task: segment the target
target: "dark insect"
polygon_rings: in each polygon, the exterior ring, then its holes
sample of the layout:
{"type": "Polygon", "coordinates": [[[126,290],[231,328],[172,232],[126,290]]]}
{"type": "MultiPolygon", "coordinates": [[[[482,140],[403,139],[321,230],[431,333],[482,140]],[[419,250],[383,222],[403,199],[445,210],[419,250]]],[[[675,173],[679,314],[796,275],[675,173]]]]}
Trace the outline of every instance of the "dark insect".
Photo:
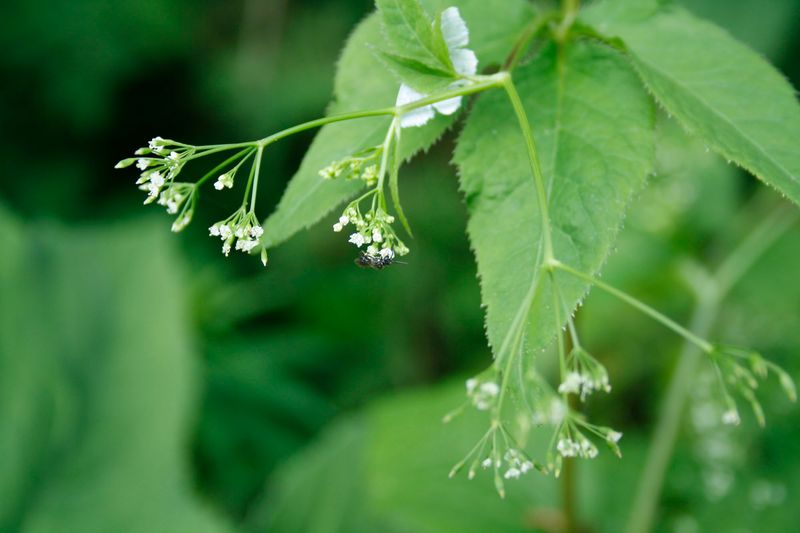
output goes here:
{"type": "Polygon", "coordinates": [[[394,262],[393,257],[384,257],[377,255],[372,255],[365,252],[358,257],[353,261],[359,268],[368,268],[376,270],[380,270],[388,266],[394,262]]]}

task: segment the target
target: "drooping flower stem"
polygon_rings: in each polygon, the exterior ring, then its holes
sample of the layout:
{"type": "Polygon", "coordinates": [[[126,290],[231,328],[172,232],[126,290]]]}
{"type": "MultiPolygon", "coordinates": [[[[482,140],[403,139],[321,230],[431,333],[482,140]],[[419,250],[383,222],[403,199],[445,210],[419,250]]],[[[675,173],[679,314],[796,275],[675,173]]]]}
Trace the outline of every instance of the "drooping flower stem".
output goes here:
{"type": "MultiPolygon", "coordinates": [[[[683,345],[677,365],[671,378],[651,440],[650,446],[626,527],[627,533],[643,533],[651,529],[666,473],[680,429],[680,423],[695,374],[695,369],[702,353],[697,347],[687,340],[683,345]]],[[[694,289],[697,302],[690,324],[690,330],[700,337],[708,336],[722,301],[730,290],[752,266],[797,220],[798,216],[795,211],[776,210],[752,231],[750,235],[721,264],[713,275],[707,273],[696,283],[689,283],[694,289]]]]}

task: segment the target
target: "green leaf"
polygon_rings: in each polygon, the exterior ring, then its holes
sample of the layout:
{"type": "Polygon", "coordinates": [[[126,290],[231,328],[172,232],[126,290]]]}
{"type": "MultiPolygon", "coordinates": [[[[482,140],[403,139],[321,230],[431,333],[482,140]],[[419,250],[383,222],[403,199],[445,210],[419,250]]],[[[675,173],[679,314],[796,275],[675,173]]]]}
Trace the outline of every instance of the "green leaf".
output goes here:
{"type": "MultiPolygon", "coordinates": [[[[344,181],[328,181],[320,178],[318,171],[330,163],[382,141],[389,124],[389,118],[370,118],[329,125],[323,128],[314,140],[299,169],[289,184],[275,212],[265,221],[263,242],[269,247],[275,246],[318,221],[338,205],[354,195],[361,187],[360,183],[344,181]]],[[[336,113],[394,105],[399,85],[372,51],[383,42],[378,14],[373,14],[360,24],[348,41],[339,64],[335,88],[336,100],[329,112],[336,113]]],[[[425,4],[431,11],[439,12],[450,5],[457,5],[471,30],[471,45],[485,65],[502,62],[511,49],[518,34],[527,23],[532,12],[525,0],[508,0],[492,7],[482,0],[431,0],[425,4]]],[[[454,116],[438,116],[422,128],[409,128],[403,131],[402,156],[404,160],[431,146],[455,120],[454,116]]]]}
{"type": "Polygon", "coordinates": [[[602,34],[622,41],[643,81],[658,101],[692,134],[697,136],[726,159],[735,162],[795,202],[800,204],[800,152],[797,148],[797,141],[800,137],[800,109],[793,89],[781,74],[759,56],[732,38],[723,30],[710,23],[698,19],[680,8],[671,7],[632,16],[627,8],[632,5],[629,0],[603,2],[588,10],[584,20],[602,34]]]}
{"type": "Polygon", "coordinates": [[[165,231],[139,221],[106,229],[67,230],[48,226],[29,227],[13,222],[0,209],[0,241],[5,249],[0,262],[0,418],[0,531],[86,532],[225,531],[229,528],[193,496],[187,452],[197,377],[180,269],[165,231]]]}
{"type": "MultiPolygon", "coordinates": [[[[588,273],[597,273],[609,253],[633,193],[640,189],[653,163],[653,107],[634,72],[619,53],[594,43],[575,42],[560,55],[553,46],[547,47],[534,61],[515,71],[516,84],[533,129],[548,192],[556,258],[588,273]]],[[[539,211],[523,138],[506,94],[492,93],[480,97],[459,140],[455,156],[470,215],[468,230],[478,263],[489,342],[495,351],[499,348],[523,302],[539,266],[538,252],[542,238],[539,211]]],[[[528,343],[529,349],[537,351],[553,338],[556,326],[553,320],[552,292],[548,286],[541,286],[530,312],[533,336],[528,343]]],[[[565,276],[559,280],[560,290],[571,309],[584,294],[588,285],[565,276]]]]}
{"type": "Polygon", "coordinates": [[[398,81],[407,84],[419,92],[426,94],[430,94],[444,90],[454,81],[453,75],[449,72],[433,69],[415,60],[384,51],[377,51],[378,57],[382,59],[388,69],[394,74],[398,81]]]}
{"type": "Polygon", "coordinates": [[[435,31],[433,19],[428,15],[419,0],[376,0],[376,5],[381,15],[383,30],[391,48],[396,54],[416,61],[433,69],[447,72],[455,76],[455,72],[451,63],[448,50],[440,31],[435,31]]]}

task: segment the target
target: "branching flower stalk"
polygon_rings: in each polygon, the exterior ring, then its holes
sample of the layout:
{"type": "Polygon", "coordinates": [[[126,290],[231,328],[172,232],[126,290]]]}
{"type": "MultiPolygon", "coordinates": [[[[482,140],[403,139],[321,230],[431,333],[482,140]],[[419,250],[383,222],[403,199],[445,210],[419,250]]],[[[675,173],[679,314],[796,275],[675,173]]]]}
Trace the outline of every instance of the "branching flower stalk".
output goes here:
{"type": "Polygon", "coordinates": [[[530,283],[495,354],[495,362],[483,373],[466,381],[466,403],[444,418],[446,422],[469,406],[489,414],[489,428],[467,454],[450,472],[451,477],[466,467],[470,480],[481,469],[491,469],[498,494],[505,496],[504,481],[517,478],[534,468],[559,475],[565,458],[594,458],[599,452],[594,440],[600,439],[619,457],[621,432],[589,422],[586,417],[570,407],[572,394],[584,401],[593,391],[611,391],[607,369],[583,347],[559,283],[560,275],[568,275],[608,293],[661,323],[706,354],[719,375],[720,392],[730,408],[723,417],[727,423],[738,423],[739,416],[731,390],[750,403],[759,422],[764,418],[754,392],[759,380],[774,372],[791,399],[795,398],[794,385],[786,372],[750,350],[713,344],[635,298],[562,261],[555,253],[548,195],[531,124],[511,74],[530,41],[547,28],[561,51],[568,41],[580,2],[567,0],[560,15],[546,13],[530,23],[509,56],[505,68],[492,75],[477,75],[478,58],[468,47],[470,34],[456,7],[446,9],[436,21],[442,40],[442,68],[449,69],[446,88],[427,95],[402,82],[394,106],[328,116],[294,126],[255,141],[233,144],[195,146],[156,137],[132,157],[118,162],[117,169],[135,165],[142,171],[137,183],[147,194],[145,203],[157,202],[176,216],[172,231],[182,231],[192,219],[202,185],[216,176],[215,190],[234,189],[241,167],[250,162],[242,203],[233,214],[209,227],[209,235],[220,238],[225,256],[233,249],[249,253],[260,247],[262,264],[267,265],[267,251],[256,208],[262,158],[269,145],[296,133],[334,123],[373,117],[391,117],[383,142],[362,148],[320,169],[321,180],[359,180],[367,190],[347,204],[332,229],[338,233],[353,225],[347,240],[362,250],[359,265],[380,269],[410,251],[392,227],[396,215],[410,236],[411,232],[399,199],[399,170],[401,163],[401,136],[403,129],[426,125],[436,114],[451,115],[459,109],[464,97],[492,89],[502,89],[512,108],[524,143],[538,208],[540,238],[530,283]],[[554,392],[532,364],[524,366],[526,336],[532,305],[544,286],[551,286],[559,367],[559,384],[554,392]],[[509,422],[504,418],[515,369],[519,390],[531,424],[552,426],[553,432],[544,465],[530,458],[523,450],[524,435],[516,435],[509,422]],[[189,162],[224,152],[234,153],[193,183],[175,181],[189,162]],[[562,327],[565,323],[572,347],[568,354],[562,327]],[[387,184],[394,208],[391,213],[386,198],[387,184]],[[529,398],[529,387],[539,391],[539,398],[529,398]]]}

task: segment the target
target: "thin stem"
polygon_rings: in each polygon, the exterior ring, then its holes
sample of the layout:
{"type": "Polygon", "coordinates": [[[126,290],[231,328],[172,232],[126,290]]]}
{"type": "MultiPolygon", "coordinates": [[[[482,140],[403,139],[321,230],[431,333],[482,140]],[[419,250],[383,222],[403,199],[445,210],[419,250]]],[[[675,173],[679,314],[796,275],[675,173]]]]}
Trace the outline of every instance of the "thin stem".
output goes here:
{"type": "Polygon", "coordinates": [[[556,13],[541,14],[532,19],[520,35],[510,53],[504,63],[502,70],[510,72],[514,70],[519,62],[531,41],[538,36],[542,29],[546,27],[549,22],[559,15],[556,13]]]}
{"type": "Polygon", "coordinates": [[[264,148],[262,145],[259,145],[257,151],[255,158],[254,165],[254,177],[252,193],[250,201],[250,211],[253,212],[255,208],[258,185],[259,181],[261,161],[264,148]]]}
{"type": "Polygon", "coordinates": [[[591,276],[558,261],[550,262],[550,267],[559,269],[594,285],[621,300],[654,319],[695,345],[706,353],[710,353],[714,350],[712,344],[688,330],[663,314],[649,306],[627,294],[591,276]]]}
{"type": "Polygon", "coordinates": [[[255,174],[257,163],[255,160],[251,166],[246,187],[242,204],[241,208],[243,209],[247,204],[248,197],[252,186],[255,174]]]}
{"type": "Polygon", "coordinates": [[[529,158],[529,162],[536,190],[541,220],[544,249],[544,262],[546,263],[554,259],[548,204],[544,182],[544,178],[538,156],[532,131],[523,105],[510,75],[508,75],[503,84],[513,108],[524,137],[529,158]]]}
{"type": "Polygon", "coordinates": [[[219,172],[237,159],[243,157],[242,162],[254,151],[251,149],[247,149],[241,151],[227,159],[215,167],[207,173],[196,182],[196,186],[200,187],[199,186],[209,179],[214,176],[219,172]]]}
{"type": "Polygon", "coordinates": [[[266,146],[276,141],[297,133],[332,123],[370,117],[383,116],[400,116],[409,111],[455,97],[464,96],[481,92],[491,88],[501,87],[508,75],[504,71],[490,76],[477,76],[470,79],[471,83],[465,86],[432,95],[401,106],[382,108],[328,116],[310,121],[288,128],[257,141],[258,145],[266,146]]]}
{"type": "Polygon", "coordinates": [[[556,40],[563,43],[565,40],[577,16],[579,10],[580,4],[579,0],[562,0],[562,20],[555,32],[556,40]]]}
{"type": "MultiPolygon", "coordinates": [[[[681,349],[680,355],[659,413],[659,421],[651,438],[651,442],[626,529],[627,533],[644,533],[651,530],[666,472],[669,464],[680,427],[681,416],[684,410],[697,365],[703,352],[686,339],[681,349]]],[[[702,336],[708,335],[718,308],[718,299],[704,299],[699,302],[690,323],[691,330],[702,336]]]]}
{"type": "MultiPolygon", "coordinates": [[[[680,429],[680,422],[693,381],[695,371],[701,352],[687,340],[682,347],[680,358],[670,382],[653,437],[626,529],[627,533],[644,533],[652,528],[664,480],[680,429]]],[[[731,288],[768,249],[771,245],[787,231],[798,218],[796,212],[786,213],[780,210],[757,226],[734,251],[722,263],[710,281],[716,290],[712,291],[695,290],[698,302],[689,328],[698,335],[703,337],[708,336],[722,300],[731,288]]],[[[720,377],[718,366],[714,363],[715,371],[726,396],[724,380],[720,377]]]]}

